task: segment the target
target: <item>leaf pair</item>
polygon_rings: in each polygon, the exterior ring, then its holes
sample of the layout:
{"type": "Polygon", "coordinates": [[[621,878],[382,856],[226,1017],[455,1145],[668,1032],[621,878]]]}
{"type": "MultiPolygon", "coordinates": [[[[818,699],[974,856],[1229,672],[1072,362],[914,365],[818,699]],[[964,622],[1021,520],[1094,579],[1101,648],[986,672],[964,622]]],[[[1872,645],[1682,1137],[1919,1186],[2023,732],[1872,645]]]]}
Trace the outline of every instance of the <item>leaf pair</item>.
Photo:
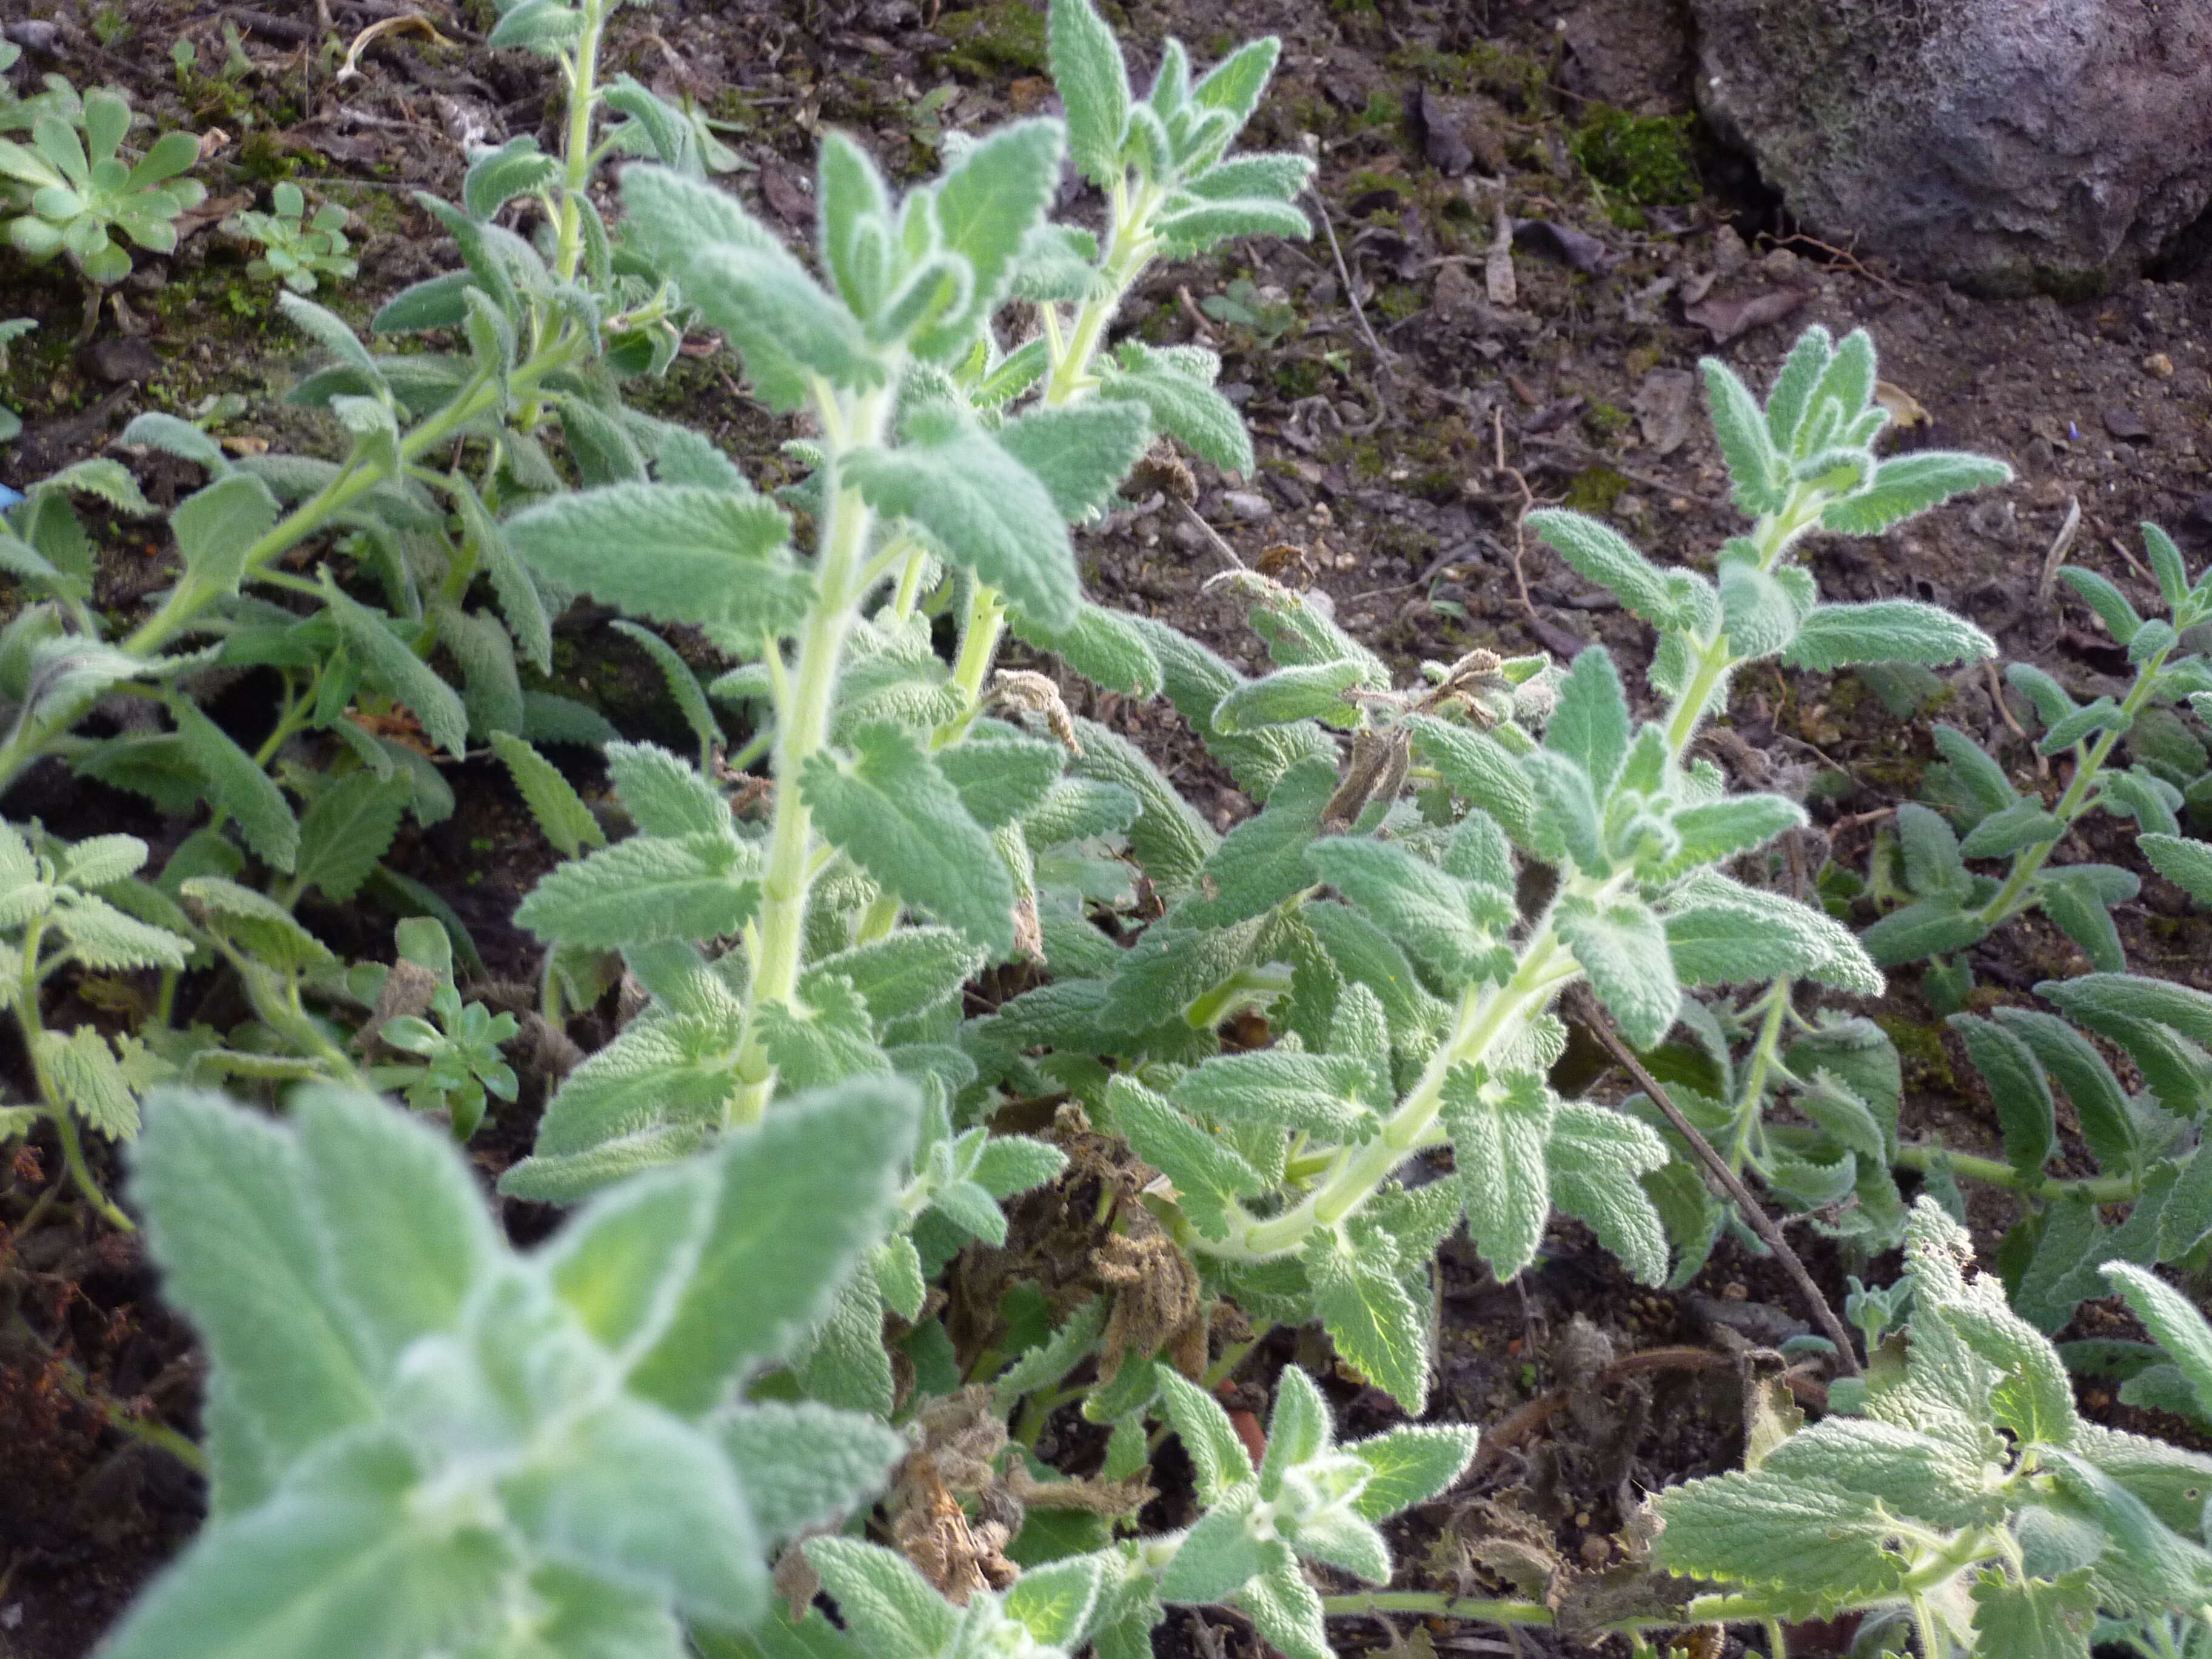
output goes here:
{"type": "Polygon", "coordinates": [[[209,1427],[216,1520],[102,1650],[110,1656],[363,1653],[468,1647],[487,1638],[520,1599],[584,1613],[540,1628],[544,1652],[599,1653],[592,1630],[612,1621],[635,1652],[676,1655],[682,1643],[672,1614],[740,1626],[758,1617],[768,1601],[763,1550],[866,1497],[898,1452],[897,1438],[865,1420],[808,1409],[732,1405],[732,1385],[758,1366],[789,1354],[849,1265],[882,1231],[915,1121],[912,1092],[884,1081],[793,1104],[763,1129],[732,1135],[715,1155],[634,1182],[581,1212],[553,1243],[528,1258],[509,1253],[451,1146],[373,1098],[323,1087],[302,1091],[284,1128],[209,1096],[170,1093],[153,1104],[133,1176],[170,1297],[198,1325],[213,1364],[209,1427]]]}

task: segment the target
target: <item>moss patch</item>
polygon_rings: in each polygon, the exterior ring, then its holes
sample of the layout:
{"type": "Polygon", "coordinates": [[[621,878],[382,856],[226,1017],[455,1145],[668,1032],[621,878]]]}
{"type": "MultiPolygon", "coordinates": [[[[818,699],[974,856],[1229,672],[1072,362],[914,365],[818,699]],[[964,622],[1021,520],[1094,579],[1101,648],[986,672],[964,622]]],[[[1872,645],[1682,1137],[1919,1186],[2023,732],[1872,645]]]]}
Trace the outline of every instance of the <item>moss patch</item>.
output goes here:
{"type": "Polygon", "coordinates": [[[1569,138],[1570,149],[1576,161],[1598,186],[1619,198],[1620,207],[1635,210],[1654,205],[1686,204],[1698,199],[1699,184],[1688,137],[1695,118],[1688,116],[1638,116],[1605,103],[1593,103],[1569,138]]]}
{"type": "Polygon", "coordinates": [[[939,30],[956,43],[954,51],[945,54],[943,64],[984,77],[1000,71],[1042,74],[1048,66],[1047,24],[1044,15],[1020,0],[997,0],[997,3],[947,15],[939,21],[939,30]]]}

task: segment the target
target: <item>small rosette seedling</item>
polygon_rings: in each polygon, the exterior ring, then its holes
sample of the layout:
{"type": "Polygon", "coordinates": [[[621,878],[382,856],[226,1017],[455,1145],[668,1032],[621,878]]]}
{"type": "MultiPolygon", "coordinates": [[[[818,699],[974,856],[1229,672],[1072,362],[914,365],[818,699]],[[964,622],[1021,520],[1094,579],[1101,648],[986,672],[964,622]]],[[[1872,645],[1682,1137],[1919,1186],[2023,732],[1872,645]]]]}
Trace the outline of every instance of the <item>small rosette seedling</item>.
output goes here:
{"type": "Polygon", "coordinates": [[[40,263],[66,253],[92,283],[104,287],[118,282],[131,270],[131,256],[116,235],[152,252],[168,252],[177,246],[176,217],[205,199],[205,188],[197,181],[180,177],[199,160],[198,140],[186,132],[163,133],[134,165],[119,154],[133,118],[129,104],[119,94],[102,88],[86,94],[78,125],[49,113],[33,122],[29,147],[0,139],[0,174],[16,183],[21,212],[7,222],[8,240],[24,258],[40,263]]]}
{"type": "MultiPolygon", "coordinates": [[[[2087,1659],[2100,1617],[2138,1628],[2202,1618],[2212,1592],[2212,1553],[2204,1548],[2204,1502],[2212,1458],[2081,1419],[2064,1367],[2049,1342],[2009,1309],[1996,1279],[1972,1273],[1967,1235],[1925,1197],[1913,1211],[1905,1251],[1912,1293],[1909,1329],[1875,1353],[1867,1377],[1835,1385],[1836,1414],[1780,1436],[1746,1470],[1675,1486],[1654,1498],[1659,1563],[1719,1586],[1690,1602],[1686,1620],[1800,1620],[1859,1613],[1862,1641],[1944,1659],[1966,1655],[2087,1659]]],[[[2124,1266],[2111,1272],[2161,1337],[2194,1364],[2206,1348],[2203,1323],[2176,1293],[2124,1266]]]]}
{"type": "Polygon", "coordinates": [[[305,196],[297,185],[285,180],[273,187],[270,211],[243,210],[224,222],[223,229],[259,243],[264,252],[247,265],[247,274],[257,280],[278,281],[293,292],[304,295],[315,291],[319,279],[335,283],[352,279],[359,270],[344,231],[350,216],[342,205],[326,201],[308,216],[305,196]]]}
{"type": "Polygon", "coordinates": [[[684,1626],[743,1630],[768,1608],[769,1552],[865,1503],[902,1449],[902,1437],[872,1419],[809,1404],[744,1403],[738,1385],[791,1352],[890,1218],[914,1128],[913,1091],[883,1078],[794,1102],[769,1125],[730,1137],[712,1154],[648,1175],[583,1209],[549,1243],[524,1256],[508,1249],[451,1143],[375,1097],[324,1086],[301,1091],[283,1126],[211,1096],[172,1091],[151,1103],[132,1174],[168,1299],[193,1320],[210,1357],[210,1524],[100,1649],[104,1659],[520,1653],[674,1659],[687,1650],[684,1626]]]}

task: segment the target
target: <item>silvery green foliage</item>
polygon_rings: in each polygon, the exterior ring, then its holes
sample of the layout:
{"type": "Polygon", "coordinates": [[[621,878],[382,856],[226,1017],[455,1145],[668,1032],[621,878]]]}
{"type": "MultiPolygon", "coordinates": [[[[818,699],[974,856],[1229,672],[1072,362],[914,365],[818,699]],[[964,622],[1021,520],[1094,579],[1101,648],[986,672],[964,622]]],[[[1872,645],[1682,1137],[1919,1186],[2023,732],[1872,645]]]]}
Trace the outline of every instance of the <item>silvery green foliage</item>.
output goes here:
{"type": "Polygon", "coordinates": [[[2046,863],[2073,825],[2094,810],[2134,820],[2153,866],[2200,897],[2212,896],[2212,852],[2181,835],[2181,819],[2205,773],[2204,747],[2175,711],[2212,694],[2212,664],[2183,646],[2183,635],[2212,619],[2212,572],[2191,585],[2180,552],[2163,530],[2147,522],[2141,531],[2167,614],[2144,618],[2115,585],[2096,572],[2070,565],[2058,574],[2096,615],[2135,667],[2125,694],[2081,702],[2044,670],[2025,661],[2009,665],[2006,677],[2042,727],[2037,753],[2072,761],[2068,787],[2056,803],[2016,787],[2000,763],[1954,728],[1939,724],[1934,732],[1942,761],[1928,774],[1928,803],[1900,806],[1894,836],[1877,844],[1869,884],[1877,896],[1902,900],[1865,932],[1866,949],[1885,965],[1934,957],[1940,998],[1955,1009],[1973,982],[1961,954],[2010,917],[2037,908],[2076,943],[2100,972],[2121,972],[2125,963],[2112,908],[2135,897],[2140,883],[2133,872],[2102,863],[2046,863]],[[2124,738],[2135,750],[2130,765],[2113,764],[2114,748],[2124,738]],[[2004,860],[2002,876],[1972,870],[1974,861],[2004,860]]]}
{"type": "Polygon", "coordinates": [[[100,1649],[105,1659],[258,1655],[679,1656],[684,1622],[738,1628],[761,1617],[769,1598],[764,1551],[842,1516],[871,1494],[902,1449],[902,1437],[869,1419],[817,1407],[743,1403],[738,1385],[793,1352],[890,1218],[915,1115],[910,1087],[872,1079],[790,1103],[766,1126],[727,1136],[714,1152],[631,1181],[580,1210],[551,1242],[526,1255],[508,1249],[451,1144],[372,1097],[319,1085],[295,1094],[287,1127],[208,1095],[168,1091],[152,1101],[132,1177],[169,1300],[193,1320],[212,1362],[207,1412],[212,1521],[100,1649]]]}
{"type": "Polygon", "coordinates": [[[1146,1655],[1170,1603],[1229,1604],[1249,1616],[1263,1639],[1291,1659],[1331,1659],[1321,1600],[1299,1564],[1306,1561],[1387,1584],[1394,1568],[1378,1522],[1450,1488],[1474,1454],[1476,1431],[1458,1425],[1411,1425],[1339,1447],[1326,1401],[1301,1369],[1285,1368],[1257,1468],[1226,1412],[1206,1390],[1173,1373],[1163,1373],[1162,1410],[1191,1457],[1201,1518],[1181,1533],[1130,1540],[1030,1569],[1004,1595],[979,1591],[964,1609],[954,1609],[896,1552],[848,1539],[821,1539],[806,1546],[807,1558],[837,1606],[843,1632],[811,1608],[799,1621],[778,1615],[728,1650],[749,1659],[779,1659],[804,1653],[819,1659],[985,1659],[1001,1653],[1058,1659],[1094,1642],[1100,1655],[1146,1655]]]}
{"type": "MultiPolygon", "coordinates": [[[[2212,1553],[2205,1549],[2203,1492],[2212,1459],[2081,1420],[2057,1352],[2008,1306],[1995,1279],[1972,1272],[1966,1234],[1924,1197],[1911,1214],[1905,1253],[1913,1291],[1909,1332],[1877,1352],[1863,1383],[1831,1395],[1840,1411],[1782,1437],[1744,1471],[1686,1483],[1656,1498],[1660,1563],[1718,1586],[1686,1609],[1688,1618],[1803,1620],[1859,1610],[1868,1632],[1893,1624],[1893,1650],[1911,1632],[1922,1655],[2087,1659],[2093,1635],[2201,1621],[2212,1591],[2212,1553]]],[[[2109,1270],[2199,1389],[2212,1340],[2186,1300],[2135,1268],[2109,1270]]]]}
{"type": "MultiPolygon", "coordinates": [[[[1501,1274],[1528,1263],[1553,1207],[1580,1217],[1647,1283],[1668,1273],[1668,1143],[1635,1116],[1555,1098],[1543,1076],[1563,1037],[1548,1004],[1585,978],[1634,1042],[1654,1045],[1677,1020],[1686,988],[1750,977],[1803,976],[1866,994],[1881,976],[1847,932],[1819,911],[1723,874],[1721,866],[1803,820],[1786,798],[1734,794],[1687,744],[1744,661],[1952,660],[1992,648],[1971,624],[1913,601],[1826,605],[1790,552],[1813,527],[1870,534],[2004,471],[1972,456],[1876,457],[1871,344],[1808,331],[1764,410],[1721,364],[1706,366],[1714,417],[1755,530],[1723,550],[1717,579],[1652,565],[1607,526],[1568,512],[1532,515],[1540,534],[1662,632],[1654,675],[1665,718],[1639,720],[1609,654],[1593,647],[1566,670],[1475,654],[1407,690],[1312,598],[1237,572],[1277,669],[1252,681],[1161,625],[1115,617],[1080,599],[1062,523],[1099,507],[1146,436],[1146,403],[1096,395],[1060,331],[1002,355],[974,295],[1018,289],[1023,262],[1082,250],[1041,227],[1057,135],[1027,123],[981,142],[896,206],[861,154],[832,140],[819,181],[825,289],[726,197],[665,172],[627,176],[633,221],[704,314],[729,331],[768,396],[817,403],[827,434],[807,501],[824,523],[811,572],[788,552],[772,509],[735,486],[627,486],[544,501],[512,522],[511,542],[552,580],[650,616],[701,623],[732,649],[793,634],[799,653],[725,675],[717,693],[770,705],[779,792],[768,836],[732,824],[692,780],[696,814],[640,811],[644,834],[555,872],[525,904],[521,920],[568,950],[681,948],[743,929],[747,945],[709,957],[728,994],[714,1022],[672,1005],[571,1079],[513,1191],[569,1196],[641,1153],[691,1146],[717,1131],[726,1098],[866,1068],[928,1066],[972,1115],[997,1095],[1068,1092],[1172,1180],[1189,1240],[1227,1293],[1281,1319],[1320,1318],[1352,1361],[1410,1406],[1426,1395],[1428,1257],[1461,1218],[1501,1274]],[[902,599],[854,615],[876,584],[923,559],[951,567],[971,644],[1005,605],[1019,630],[1110,685],[1160,685],[1264,810],[1224,839],[1118,736],[1037,705],[1049,737],[981,716],[902,599]],[[963,1024],[952,994],[968,969],[945,957],[925,1000],[882,1007],[836,969],[893,945],[899,913],[916,910],[988,960],[1042,956],[1054,981],[963,1024]],[[1100,851],[1136,861],[1169,908],[1130,951],[1106,949],[1083,915],[1121,890],[1100,851]],[[1218,1024],[1257,1006],[1288,1037],[1268,1054],[1218,1057],[1218,1024]],[[1409,1153],[1448,1141],[1461,1148],[1461,1176],[1414,1191],[1389,1179],[1409,1153]],[[947,234],[947,204],[983,192],[1012,205],[1006,228],[947,234]],[[1523,918],[1515,892],[1522,860],[1559,872],[1552,905],[1523,918]],[[625,532],[684,553],[684,577],[611,550],[625,532]]],[[[1148,141],[1154,117],[1071,58],[1062,67],[1075,148],[1146,196],[1188,146],[1148,141]]],[[[1140,1367],[1091,1408],[1111,1420],[1146,1408],[1140,1367]]],[[[1121,210],[1091,289],[1119,281],[1132,220],[1121,210]]],[[[1674,1204],[1677,1242],[1710,1241],[1711,1213],[1674,1204]]],[[[1068,11],[1054,26],[1062,53],[1079,53],[1088,27],[1068,11]]],[[[1172,52],[1155,96],[1180,107],[1172,52]]]]}

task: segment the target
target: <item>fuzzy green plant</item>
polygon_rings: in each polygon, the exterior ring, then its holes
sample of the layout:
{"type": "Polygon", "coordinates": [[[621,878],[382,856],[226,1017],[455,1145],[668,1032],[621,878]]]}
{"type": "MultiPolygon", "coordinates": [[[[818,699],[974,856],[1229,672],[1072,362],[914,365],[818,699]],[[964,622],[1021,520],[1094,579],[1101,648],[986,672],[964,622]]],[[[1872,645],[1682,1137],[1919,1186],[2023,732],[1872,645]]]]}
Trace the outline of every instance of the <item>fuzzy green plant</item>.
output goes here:
{"type": "Polygon", "coordinates": [[[323,281],[334,286],[355,277],[359,269],[343,230],[350,217],[343,206],[327,201],[308,216],[305,196],[297,185],[286,180],[273,186],[270,211],[244,210],[224,221],[223,228],[261,245],[263,253],[247,264],[248,276],[258,280],[280,282],[295,294],[312,294],[323,281]]]}
{"type": "Polygon", "coordinates": [[[199,161],[198,140],[188,132],[162,133],[135,163],[121,154],[133,119],[129,104],[121,94],[102,88],[85,95],[76,120],[45,113],[32,121],[28,147],[0,139],[0,176],[12,182],[15,212],[4,227],[9,242],[23,258],[40,264],[66,254],[89,282],[102,288],[121,281],[131,269],[131,256],[118,237],[152,252],[169,252],[177,245],[176,218],[206,198],[204,185],[182,176],[199,161]]]}
{"type": "MultiPolygon", "coordinates": [[[[1064,112],[946,143],[943,171],[899,192],[856,140],[825,135],[804,255],[716,185],[684,112],[598,70],[611,6],[518,0],[492,36],[553,63],[568,100],[559,154],[520,139],[472,157],[458,204],[426,199],[463,261],[388,303],[374,332],[435,337],[385,353],[299,295],[279,302],[327,359],[292,394],[343,434],[341,459],[230,455],[201,427],[149,414],[124,434],[207,475],[164,516],[109,457],[32,483],[0,543],[28,601],[0,633],[0,785],[51,757],[191,823],[157,872],[122,838],[0,845],[13,1012],[46,1070],[8,1133],[113,1126],[166,1285],[208,1346],[211,1525],[110,1639],[109,1654],[973,1658],[1082,1652],[1139,1659],[1173,1605],[1231,1605],[1291,1659],[1328,1659],[1331,1615],[1404,1610],[1593,1635],[1860,1610],[1987,1653],[2041,1618],[2071,1642],[2094,1610],[2146,1633],[2196,1618],[2200,1520],[2160,1484],[2186,1465],[2079,1425],[2047,1342],[1899,1191],[1895,1075],[1844,1001],[1884,990],[1882,964],[1840,919],[1774,884],[1769,849],[1807,823],[1788,794],[1736,788],[1698,745],[1746,668],[1977,661],[1994,642],[1936,605],[1824,599],[1806,555],[1813,535],[1874,536],[2008,473],[1971,454],[1882,454],[1873,341],[1807,330],[1762,398],[1718,361],[1703,366],[1711,418],[1747,529],[1692,564],[1660,565],[1595,518],[1552,508],[1529,528],[1656,636],[1642,681],[1605,651],[1393,665],[1345,631],[1322,596],[1229,571],[1271,665],[1249,676],[1192,639],[1086,594],[1075,541],[1158,443],[1247,476],[1255,456],[1210,352],[1114,337],[1122,304],[1159,263],[1305,228],[1304,155],[1237,151],[1278,53],[1259,40],[1202,72],[1170,41],[1145,91],[1088,0],[1054,0],[1045,40],[1064,112]],[[1753,1445],[1751,1469],[1662,1499],[1659,1553],[1613,1614],[1395,1590],[1382,1522],[1451,1487],[1475,1448],[1473,1425],[1419,1422],[1340,1443],[1319,1385],[1286,1369],[1256,1455],[1212,1393],[1273,1327],[1312,1327],[1415,1419],[1429,1408],[1435,1252],[1461,1230],[1502,1280],[1532,1264],[1556,1213],[1579,1218],[1643,1282],[1693,1268],[1728,1221],[1656,1102],[1564,1098],[1552,1080],[1571,988],[1677,1085],[1702,1057],[1723,1158],[1865,1246],[1909,1235],[1913,1287],[1853,1304],[1874,1350],[1829,1421],[1753,1445]],[[534,1009],[470,1002],[467,927],[390,861],[406,820],[434,825],[456,805],[440,757],[497,759],[562,860],[514,918],[544,947],[534,1009]],[[760,401],[805,420],[770,493],[701,434],[627,406],[625,381],[665,368],[692,320],[720,331],[760,401]],[[583,1007],[617,1010],[616,1030],[559,1075],[503,1194],[576,1212],[538,1250],[506,1245],[451,1141],[522,1087],[512,1035],[575,1033],[583,1007]],[[546,692],[556,617],[588,596],[658,669],[696,745],[623,741],[592,710],[546,692]],[[1066,677],[1172,705],[1259,810],[1224,834],[1122,733],[1070,708],[1066,677]],[[174,583],[127,632],[95,607],[85,498],[172,533],[174,583]],[[154,1012],[122,1036],[49,1029],[66,975],[143,973],[154,1012]],[[345,962],[317,930],[321,908],[368,901],[403,914],[393,963],[345,962]],[[1188,1527],[1142,1528],[1157,1445],[1172,1434],[1194,1471],[1188,1527]],[[246,742],[201,707],[210,675],[252,669],[277,693],[246,742]],[[964,1508],[969,1559],[915,1541],[935,1484],[964,1508]],[[599,165],[642,142],[610,226],[590,187],[599,165]],[[94,962],[112,913],[137,929],[143,963],[94,962]],[[1077,1477],[1039,1455],[1079,1440],[1099,1456],[1077,1477]],[[1096,192],[1056,219],[1066,161],[1096,192]],[[100,699],[130,700],[137,719],[85,729],[100,699]],[[537,204],[535,240],[501,222],[514,201],[537,204]],[[1367,1586],[1322,1595],[1322,1565],[1367,1586]]],[[[2185,1178],[2176,1144],[2143,1145],[2143,1180],[2185,1178]]]]}

